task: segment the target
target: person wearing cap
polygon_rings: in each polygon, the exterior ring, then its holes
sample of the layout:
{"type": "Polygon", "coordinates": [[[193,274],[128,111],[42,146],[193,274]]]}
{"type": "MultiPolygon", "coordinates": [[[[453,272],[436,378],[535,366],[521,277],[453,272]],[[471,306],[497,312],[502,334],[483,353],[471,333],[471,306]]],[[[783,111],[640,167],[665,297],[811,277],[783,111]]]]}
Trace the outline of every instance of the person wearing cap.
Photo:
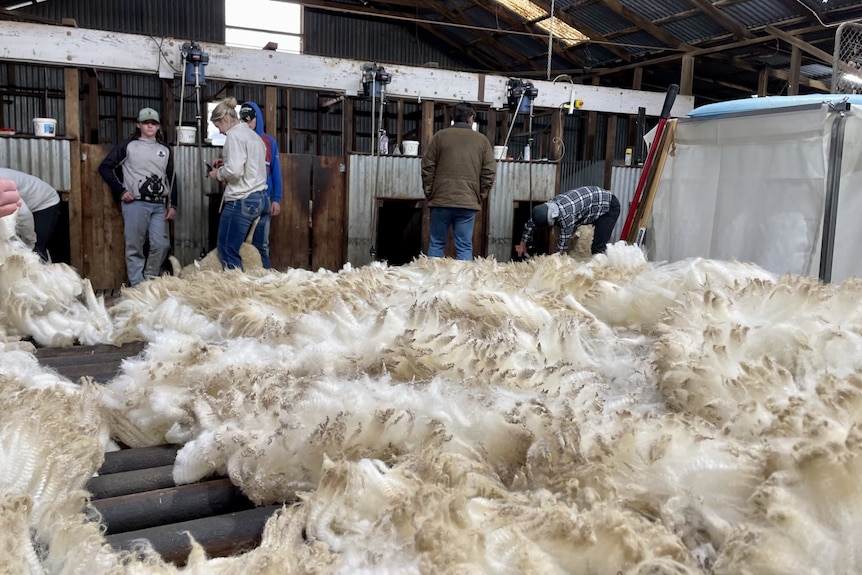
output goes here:
{"type": "Polygon", "coordinates": [[[6,179],[0,179],[0,217],[4,217],[13,214],[21,205],[20,195],[16,185],[13,181],[6,179]]]}
{"type": "Polygon", "coordinates": [[[579,225],[594,224],[594,234],[591,249],[591,254],[604,253],[620,213],[620,204],[618,199],[609,191],[597,186],[583,186],[560,194],[546,202],[535,206],[532,211],[532,217],[525,224],[520,244],[515,246],[515,251],[520,258],[527,254],[527,246],[532,239],[535,229],[556,224],[558,233],[557,253],[567,253],[570,241],[579,225]]]}
{"type": "Polygon", "coordinates": [[[114,199],[120,206],[124,221],[125,259],[127,274],[131,286],[135,287],[146,279],[158,277],[170,248],[167,222],[175,218],[178,195],[178,180],[175,176],[172,150],[165,142],[160,129],[160,118],[158,112],[151,108],[142,108],[139,112],[134,134],[112,149],[100,165],[99,173],[111,190],[114,199]],[[149,253],[145,255],[145,244],[149,240],[149,253]]]}
{"type": "Polygon", "coordinates": [[[496,175],[496,164],[491,143],[486,136],[473,130],[475,111],[469,103],[458,103],[455,108],[453,125],[434,134],[421,160],[421,174],[424,192],[430,211],[430,230],[427,257],[443,257],[450,227],[453,231],[456,259],[473,261],[473,248],[472,241],[475,218],[493,186],[496,175]]]}
{"type": "Polygon", "coordinates": [[[240,121],[236,110],[237,102],[233,97],[220,101],[211,112],[211,121],[225,137],[222,159],[216,159],[209,174],[210,178],[225,183],[217,240],[217,253],[224,269],[243,269],[240,248],[257,220],[269,203],[265,162],[266,147],[262,139],[245,123],[240,121]]]}
{"type": "Polygon", "coordinates": [[[47,245],[59,218],[60,208],[60,197],[56,190],[48,183],[37,177],[27,173],[12,169],[0,168],[0,179],[10,180],[14,182],[19,192],[22,204],[16,224],[17,235],[45,261],[49,260],[47,245]]]}
{"type": "Polygon", "coordinates": [[[240,120],[244,122],[260,136],[266,147],[266,161],[267,193],[269,200],[258,222],[253,235],[252,243],[261,255],[262,267],[266,269],[272,269],[269,253],[269,242],[271,218],[279,215],[281,210],[282,184],[278,147],[275,138],[264,132],[264,121],[260,110],[256,103],[249,101],[241,105],[239,116],[240,120]]]}

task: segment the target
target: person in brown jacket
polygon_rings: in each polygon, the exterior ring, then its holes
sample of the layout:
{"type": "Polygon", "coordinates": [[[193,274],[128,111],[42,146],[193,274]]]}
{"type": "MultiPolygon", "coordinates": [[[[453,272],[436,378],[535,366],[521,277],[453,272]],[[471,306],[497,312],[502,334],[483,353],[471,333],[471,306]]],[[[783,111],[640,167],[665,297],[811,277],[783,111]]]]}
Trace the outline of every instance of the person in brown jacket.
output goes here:
{"type": "Polygon", "coordinates": [[[443,257],[449,229],[453,230],[457,260],[473,260],[472,236],[476,215],[494,183],[496,174],[496,165],[491,144],[486,136],[472,130],[476,110],[469,104],[460,102],[455,108],[453,125],[438,132],[433,136],[422,158],[421,165],[424,193],[430,208],[430,235],[427,257],[443,257]]]}

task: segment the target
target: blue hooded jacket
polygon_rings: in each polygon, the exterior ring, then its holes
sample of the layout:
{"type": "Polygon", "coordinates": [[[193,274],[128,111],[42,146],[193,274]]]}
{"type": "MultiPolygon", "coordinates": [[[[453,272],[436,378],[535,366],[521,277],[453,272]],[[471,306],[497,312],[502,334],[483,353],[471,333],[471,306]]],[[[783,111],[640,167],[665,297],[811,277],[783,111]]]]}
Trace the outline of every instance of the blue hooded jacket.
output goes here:
{"type": "Polygon", "coordinates": [[[276,139],[264,132],[264,125],[263,116],[259,108],[256,103],[250,101],[242,103],[243,107],[248,106],[254,109],[256,120],[255,132],[264,139],[268,149],[266,165],[267,171],[267,190],[271,201],[280,203],[282,198],[282,183],[278,149],[276,139]],[[271,148],[271,159],[269,152],[271,148]]]}

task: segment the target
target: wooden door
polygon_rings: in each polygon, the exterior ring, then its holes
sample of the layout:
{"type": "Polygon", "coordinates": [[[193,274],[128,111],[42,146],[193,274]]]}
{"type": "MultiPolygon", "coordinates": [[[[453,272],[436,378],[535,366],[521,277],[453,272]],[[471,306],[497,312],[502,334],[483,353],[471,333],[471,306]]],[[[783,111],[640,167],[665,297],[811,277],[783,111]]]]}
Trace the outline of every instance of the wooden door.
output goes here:
{"type": "Polygon", "coordinates": [[[114,290],[124,284],[128,285],[125,267],[125,249],[123,215],[118,205],[114,202],[110,189],[98,173],[99,166],[112,147],[82,144],[81,149],[83,161],[81,168],[81,219],[80,226],[70,224],[70,233],[80,233],[83,257],[81,275],[90,279],[94,290],[114,290]]]}
{"type": "Polygon", "coordinates": [[[346,182],[343,158],[302,154],[280,154],[279,158],[282,171],[283,193],[281,214],[272,219],[270,239],[270,258],[274,268],[280,270],[292,268],[339,270],[346,262],[346,230],[347,226],[346,201],[346,182]]]}

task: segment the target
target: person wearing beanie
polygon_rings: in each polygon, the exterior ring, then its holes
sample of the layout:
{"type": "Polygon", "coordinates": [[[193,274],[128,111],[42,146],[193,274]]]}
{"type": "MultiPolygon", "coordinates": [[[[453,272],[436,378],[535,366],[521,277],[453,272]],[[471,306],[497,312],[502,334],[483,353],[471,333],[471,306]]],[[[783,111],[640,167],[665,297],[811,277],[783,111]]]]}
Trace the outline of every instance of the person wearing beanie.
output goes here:
{"type": "Polygon", "coordinates": [[[175,175],[172,151],[165,141],[161,131],[159,113],[151,108],[143,108],[139,111],[134,135],[113,148],[99,166],[99,173],[111,190],[114,199],[120,206],[124,221],[125,256],[127,275],[131,286],[135,287],[146,279],[157,278],[170,249],[169,229],[167,223],[175,218],[178,199],[178,179],[175,175]],[[149,253],[145,255],[145,243],[149,241],[149,253]]]}
{"type": "Polygon", "coordinates": [[[264,123],[262,114],[256,103],[249,101],[241,105],[239,116],[240,120],[245,123],[260,136],[266,147],[266,164],[267,193],[269,201],[261,215],[252,237],[252,243],[260,254],[263,268],[272,269],[269,252],[269,244],[271,217],[276,217],[281,213],[282,183],[278,147],[275,138],[264,132],[264,123]]]}
{"type": "Polygon", "coordinates": [[[534,206],[531,215],[531,219],[526,222],[520,243],[514,247],[517,255],[522,258],[527,252],[527,246],[532,239],[535,229],[556,225],[558,230],[557,253],[567,253],[570,241],[579,225],[593,224],[595,229],[591,250],[591,254],[604,253],[620,213],[620,204],[618,199],[609,191],[597,186],[583,186],[560,194],[545,203],[534,206]]]}

